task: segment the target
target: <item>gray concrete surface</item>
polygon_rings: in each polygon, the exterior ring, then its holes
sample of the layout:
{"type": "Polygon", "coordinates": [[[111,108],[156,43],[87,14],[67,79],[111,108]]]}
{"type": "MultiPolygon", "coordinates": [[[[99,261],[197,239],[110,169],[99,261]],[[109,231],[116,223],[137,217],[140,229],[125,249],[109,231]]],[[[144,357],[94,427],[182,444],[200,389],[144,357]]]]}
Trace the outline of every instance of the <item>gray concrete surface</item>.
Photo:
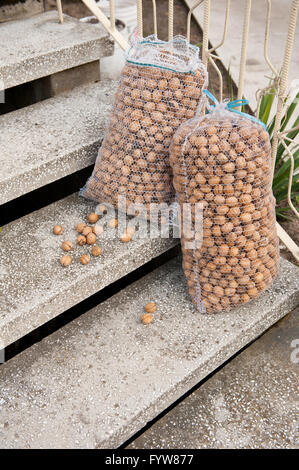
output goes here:
{"type": "MultiPolygon", "coordinates": [[[[179,260],[173,260],[130,286],[0,367],[0,448],[113,448],[117,447],[212,371],[292,309],[299,302],[298,269],[283,259],[280,274],[271,289],[253,302],[231,312],[208,316],[199,314],[190,302],[179,260]],[[155,301],[158,307],[152,324],[145,326],[139,320],[147,301],[155,301]]],[[[227,392],[235,393],[236,384],[226,383],[227,392]]],[[[259,385],[255,381],[246,385],[253,393],[259,385]]],[[[52,277],[60,285],[59,279],[54,273],[52,277]]],[[[290,386],[288,382],[283,385],[285,389],[290,386]]]]}
{"type": "Polygon", "coordinates": [[[80,255],[91,252],[91,246],[77,247],[75,225],[80,222],[87,222],[87,215],[96,209],[96,204],[82,198],[75,194],[59,201],[3,227],[0,236],[0,295],[1,299],[0,322],[0,341],[4,346],[9,344],[50,320],[76,304],[139,267],[178,243],[177,240],[162,238],[151,239],[139,238],[128,243],[121,243],[119,238],[113,238],[114,230],[106,227],[103,237],[97,240],[102,249],[102,255],[97,258],[92,257],[91,262],[84,267],[79,261],[80,255]],[[74,243],[75,249],[71,254],[74,261],[68,268],[63,268],[59,261],[64,253],[61,248],[61,242],[68,239],[74,243]],[[61,224],[65,230],[62,236],[53,236],[52,229],[55,224],[61,224]]]}
{"type": "Polygon", "coordinates": [[[298,378],[299,356],[299,306],[295,310],[277,323],[261,337],[219,371],[187,398],[127,447],[131,449],[163,449],[241,448],[252,449],[257,448],[286,449],[299,447],[298,423],[298,378]]]}
{"type": "MultiPolygon", "coordinates": [[[[255,94],[257,89],[266,87],[270,81],[267,77],[271,75],[271,71],[265,61],[263,53],[264,47],[264,39],[267,9],[267,1],[252,0],[251,17],[248,42],[245,81],[245,97],[250,100],[250,104],[254,110],[256,103],[255,94]]],[[[243,21],[245,1],[231,0],[227,38],[224,44],[217,51],[224,65],[229,71],[234,81],[238,83],[243,21]]],[[[283,60],[288,23],[291,0],[272,0],[269,46],[269,57],[274,66],[279,70],[283,60]]],[[[226,2],[222,0],[212,0],[211,5],[210,30],[210,40],[213,46],[220,43],[223,32],[226,2]]],[[[297,52],[299,40],[299,25],[297,24],[293,54],[289,77],[289,86],[295,79],[298,92],[299,62],[299,56],[297,52]]],[[[203,6],[201,5],[194,12],[195,19],[202,25],[203,21],[203,6]]],[[[194,0],[185,0],[187,6],[194,5],[194,0]]]]}
{"type": "Polygon", "coordinates": [[[50,99],[35,104],[0,117],[0,204],[2,204],[81,169],[93,164],[96,158],[100,142],[103,138],[105,129],[111,109],[117,84],[110,81],[106,81],[84,86],[50,99]]]}
{"type": "Polygon", "coordinates": [[[113,43],[104,29],[94,25],[83,23],[64,14],[64,23],[59,25],[57,11],[50,11],[30,18],[3,23],[0,29],[0,79],[3,83],[2,88],[6,89],[48,75],[111,55],[113,51],[113,43]]]}

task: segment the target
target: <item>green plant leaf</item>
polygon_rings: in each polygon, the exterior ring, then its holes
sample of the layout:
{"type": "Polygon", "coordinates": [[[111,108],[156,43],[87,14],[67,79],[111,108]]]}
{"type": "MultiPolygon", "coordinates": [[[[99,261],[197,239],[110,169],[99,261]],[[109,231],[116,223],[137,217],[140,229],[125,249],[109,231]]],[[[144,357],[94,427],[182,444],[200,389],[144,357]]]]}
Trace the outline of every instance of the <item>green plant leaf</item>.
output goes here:
{"type": "MultiPolygon", "coordinates": [[[[275,166],[273,182],[273,193],[276,199],[277,203],[283,203],[287,201],[288,195],[288,189],[291,161],[285,147],[279,142],[277,149],[275,160],[275,166]]],[[[271,112],[273,108],[276,94],[274,87],[262,96],[259,110],[258,117],[267,127],[270,137],[271,146],[273,143],[273,135],[276,118],[275,112],[271,112]],[[275,116],[270,118],[271,114],[275,116]]],[[[299,174],[296,173],[299,167],[299,144],[285,140],[286,147],[290,147],[294,160],[294,170],[295,174],[292,179],[291,198],[295,205],[299,205],[299,174]]],[[[299,114],[298,112],[299,92],[296,96],[286,108],[282,117],[279,131],[282,132],[287,128],[296,111],[296,118],[292,126],[294,128],[299,125],[299,114]]],[[[286,214],[291,210],[289,207],[285,208],[277,207],[276,212],[277,216],[289,220],[286,214]]],[[[299,130],[291,130],[285,137],[294,140],[299,133],[299,130]]],[[[286,97],[284,104],[288,103],[286,97]]]]}
{"type": "Polygon", "coordinates": [[[299,91],[298,93],[292,102],[289,106],[282,120],[281,131],[281,132],[284,131],[297,106],[299,98],[299,91]]]}
{"type": "Polygon", "coordinates": [[[276,214],[278,218],[281,218],[288,221],[292,220],[291,217],[289,217],[282,212],[281,213],[281,209],[276,209],[276,214]]]}
{"type": "MultiPolygon", "coordinates": [[[[291,161],[288,155],[286,155],[287,160],[283,163],[279,169],[275,172],[273,180],[273,188],[278,186],[284,179],[289,177],[289,174],[291,165],[291,161]]],[[[294,173],[296,170],[299,166],[299,149],[293,154],[294,162],[294,173]]]]}
{"type": "Polygon", "coordinates": [[[276,90],[272,89],[267,94],[263,95],[260,108],[259,117],[260,120],[267,125],[269,117],[272,107],[275,96],[275,91],[276,90]]]}
{"type": "MultiPolygon", "coordinates": [[[[295,139],[299,132],[299,129],[292,131],[290,131],[287,135],[287,137],[291,139],[295,139]]],[[[279,159],[283,154],[285,151],[285,149],[283,145],[281,144],[279,144],[277,151],[277,155],[279,159]]],[[[299,124],[299,116],[298,116],[293,125],[293,128],[297,127],[299,124]]],[[[285,144],[288,146],[291,145],[292,142],[285,140],[285,144]]]]}
{"type": "MultiPolygon", "coordinates": [[[[286,187],[284,188],[283,188],[279,191],[274,191],[273,193],[277,203],[282,202],[287,200],[287,187],[286,187]]],[[[299,186],[295,189],[296,188],[292,188],[292,200],[294,200],[299,194],[299,186]]]]}

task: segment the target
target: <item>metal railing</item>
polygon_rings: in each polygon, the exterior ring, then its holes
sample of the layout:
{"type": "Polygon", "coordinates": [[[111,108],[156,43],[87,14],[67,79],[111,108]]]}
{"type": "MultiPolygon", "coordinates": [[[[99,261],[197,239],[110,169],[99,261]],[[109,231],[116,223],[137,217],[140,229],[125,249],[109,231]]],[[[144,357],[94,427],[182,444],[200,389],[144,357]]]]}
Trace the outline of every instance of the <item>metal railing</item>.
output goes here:
{"type": "MultiPolygon", "coordinates": [[[[294,160],[292,152],[286,143],[287,135],[291,129],[280,132],[283,109],[287,94],[287,86],[295,33],[296,22],[299,6],[299,0],[292,0],[289,18],[286,44],[281,68],[278,72],[271,62],[268,52],[271,12],[271,0],[265,0],[267,4],[267,15],[265,21],[264,54],[264,59],[272,74],[272,80],[277,98],[276,119],[273,133],[272,148],[273,176],[274,174],[276,156],[278,145],[282,144],[286,151],[291,163],[290,170],[288,192],[288,205],[299,220],[299,214],[291,201],[291,192],[294,170],[294,160]]],[[[223,1],[223,7],[225,11],[222,39],[216,46],[209,48],[209,40],[211,9],[212,0],[196,0],[192,2],[185,0],[185,3],[189,5],[189,13],[187,18],[186,33],[187,39],[190,40],[191,20],[194,10],[203,6],[203,23],[202,61],[207,66],[209,62],[215,70],[219,80],[219,97],[222,101],[223,93],[223,79],[221,71],[216,62],[221,58],[215,53],[225,42],[227,37],[228,21],[230,10],[230,0],[223,1]]],[[[95,0],[81,0],[97,18],[102,25],[111,35],[124,51],[128,46],[127,40],[115,28],[115,0],[110,0],[110,20],[100,9],[95,0]]],[[[252,0],[244,0],[244,10],[238,81],[238,99],[242,98],[244,94],[244,83],[246,68],[248,37],[251,14],[252,0]]],[[[299,248],[279,224],[277,224],[279,237],[299,262],[299,248]]],[[[175,11],[174,0],[168,0],[168,35],[169,41],[174,36],[173,23],[175,11]]],[[[143,27],[142,0],[136,0],[137,12],[137,27],[139,36],[143,37],[143,27]]],[[[156,0],[152,0],[153,7],[154,33],[157,34],[157,17],[156,0]]],[[[63,23],[63,18],[61,0],[56,0],[59,18],[59,22],[63,23]]],[[[258,92],[258,101],[256,113],[258,115],[261,98],[268,88],[266,88],[258,92]]]]}

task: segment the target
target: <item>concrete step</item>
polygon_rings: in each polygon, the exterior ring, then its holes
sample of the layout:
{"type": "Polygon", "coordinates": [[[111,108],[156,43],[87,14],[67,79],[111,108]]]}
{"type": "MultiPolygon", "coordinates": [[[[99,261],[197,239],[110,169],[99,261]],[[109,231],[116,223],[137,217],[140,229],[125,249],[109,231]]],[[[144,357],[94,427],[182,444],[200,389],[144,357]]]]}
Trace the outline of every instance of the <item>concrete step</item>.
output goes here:
{"type": "Polygon", "coordinates": [[[113,50],[113,43],[106,31],[98,25],[86,24],[64,14],[64,23],[59,25],[57,11],[49,11],[23,20],[18,20],[2,24],[0,30],[0,78],[5,89],[87,63],[112,54],[113,50]]]}
{"type": "MultiPolygon", "coordinates": [[[[258,299],[230,313],[222,313],[210,316],[198,314],[190,301],[179,259],[166,264],[20,354],[0,367],[0,441],[3,448],[116,448],[201,380],[292,309],[299,301],[298,268],[282,259],[280,274],[269,291],[262,294],[258,299]],[[144,306],[149,300],[158,304],[153,323],[147,326],[139,323],[144,306]]],[[[51,277],[56,284],[61,285],[63,275],[54,269],[51,277]]],[[[18,286],[19,277],[15,282],[21,292],[24,285],[18,286]]],[[[98,276],[91,279],[96,284],[98,276]]],[[[113,247],[117,254],[117,243],[113,247]]],[[[126,256],[129,263],[132,256],[126,256]]]]}
{"type": "Polygon", "coordinates": [[[195,391],[127,447],[131,449],[201,449],[205,448],[254,449],[281,449],[298,448],[298,352],[298,326],[299,306],[296,309],[272,327],[263,335],[210,378],[195,391]]]}
{"type": "Polygon", "coordinates": [[[112,81],[103,81],[93,84],[85,85],[74,90],[35,104],[0,117],[0,126],[1,130],[0,141],[0,204],[2,204],[81,169],[93,164],[97,155],[99,144],[103,137],[105,128],[108,120],[117,84],[112,81]]]}
{"type": "Polygon", "coordinates": [[[68,197],[4,226],[1,231],[0,256],[0,295],[1,299],[0,328],[0,343],[5,346],[15,341],[75,305],[176,245],[178,241],[173,239],[159,238],[154,239],[140,238],[127,243],[121,243],[119,237],[112,239],[113,229],[107,228],[102,238],[97,239],[103,254],[97,258],[91,257],[91,262],[83,267],[79,260],[80,256],[91,251],[91,246],[77,247],[75,226],[80,222],[86,222],[88,214],[95,210],[96,204],[74,195],[68,197]],[[74,242],[75,250],[70,253],[74,261],[69,267],[63,268],[59,261],[64,253],[60,245],[65,239],[74,242]],[[65,229],[63,236],[55,236],[52,232],[53,226],[60,223],[65,229]]]}

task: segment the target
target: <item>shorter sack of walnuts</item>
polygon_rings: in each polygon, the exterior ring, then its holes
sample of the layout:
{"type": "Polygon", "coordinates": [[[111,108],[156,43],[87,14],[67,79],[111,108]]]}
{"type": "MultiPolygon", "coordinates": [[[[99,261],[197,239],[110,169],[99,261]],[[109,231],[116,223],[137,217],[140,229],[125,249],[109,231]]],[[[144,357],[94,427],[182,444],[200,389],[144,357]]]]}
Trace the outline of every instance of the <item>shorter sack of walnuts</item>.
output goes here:
{"type": "Polygon", "coordinates": [[[251,117],[236,110],[233,103],[216,103],[215,107],[208,108],[210,113],[203,116],[198,115],[181,126],[174,136],[170,159],[174,175],[174,183],[180,207],[187,203],[191,206],[189,229],[182,229],[181,237],[183,257],[183,267],[192,299],[198,310],[210,313],[230,309],[254,299],[270,285],[278,272],[279,255],[275,213],[275,202],[271,187],[271,149],[269,135],[263,124],[251,117]],[[194,223],[202,206],[202,226],[194,223]],[[202,243],[190,243],[191,239],[202,243]]]}
{"type": "Polygon", "coordinates": [[[202,90],[207,81],[207,72],[199,58],[199,49],[189,44],[185,38],[178,36],[168,42],[159,41],[155,36],[143,39],[137,38],[127,54],[126,65],[123,69],[110,121],[92,174],[80,194],[95,201],[108,203],[116,207],[119,196],[126,199],[126,211],[132,205],[143,204],[147,215],[151,204],[171,203],[174,198],[174,189],[172,183],[172,174],[169,162],[169,148],[172,137],[181,123],[193,117],[202,99],[202,90]]]}

